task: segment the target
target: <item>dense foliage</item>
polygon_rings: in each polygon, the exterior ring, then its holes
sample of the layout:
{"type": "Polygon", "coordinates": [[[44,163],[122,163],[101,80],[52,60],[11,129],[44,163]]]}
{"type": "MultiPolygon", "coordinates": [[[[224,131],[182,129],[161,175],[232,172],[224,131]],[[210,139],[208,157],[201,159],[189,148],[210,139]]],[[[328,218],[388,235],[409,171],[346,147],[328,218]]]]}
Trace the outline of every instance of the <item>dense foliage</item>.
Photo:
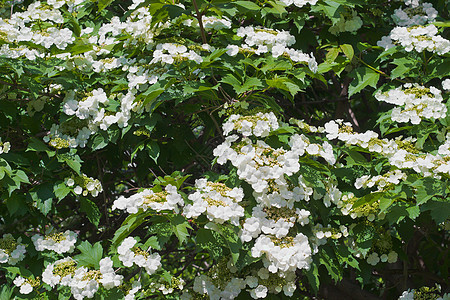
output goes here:
{"type": "Polygon", "coordinates": [[[450,187],[450,60],[449,1],[422,2],[418,0],[267,0],[263,1],[89,0],[3,1],[0,7],[0,298],[79,299],[257,299],[379,299],[448,299],[450,187]]]}

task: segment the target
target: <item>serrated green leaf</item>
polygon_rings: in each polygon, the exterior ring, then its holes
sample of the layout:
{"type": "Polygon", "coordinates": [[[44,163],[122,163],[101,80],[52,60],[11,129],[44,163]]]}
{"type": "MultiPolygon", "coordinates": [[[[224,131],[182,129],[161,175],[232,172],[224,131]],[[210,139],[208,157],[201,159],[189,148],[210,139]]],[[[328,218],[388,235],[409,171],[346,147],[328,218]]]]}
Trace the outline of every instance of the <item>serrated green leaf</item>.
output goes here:
{"type": "Polygon", "coordinates": [[[98,242],[93,245],[91,244],[87,241],[83,241],[80,245],[77,246],[77,249],[82,253],[74,257],[77,262],[82,266],[90,267],[94,267],[96,269],[100,268],[99,267],[99,262],[102,258],[103,254],[103,249],[100,243],[101,242],[98,242]]]}
{"type": "Polygon", "coordinates": [[[368,86],[375,88],[380,76],[381,75],[377,72],[369,68],[365,67],[361,67],[356,69],[349,74],[350,77],[354,78],[350,84],[349,89],[349,96],[351,96],[357,93],[358,93],[363,89],[368,86]]]}
{"type": "Polygon", "coordinates": [[[190,236],[187,229],[192,229],[188,222],[184,217],[180,215],[177,215],[171,219],[171,223],[173,227],[173,231],[177,237],[179,241],[180,245],[186,242],[188,237],[190,236]]]}
{"type": "Polygon", "coordinates": [[[70,192],[71,190],[64,182],[60,182],[60,183],[55,184],[53,188],[53,191],[56,197],[60,200],[64,199],[70,192]]]}
{"type": "Polygon", "coordinates": [[[145,218],[150,214],[139,212],[141,213],[129,215],[124,221],[119,229],[116,231],[112,240],[112,244],[116,247],[139,226],[145,221],[145,218]]]}
{"type": "Polygon", "coordinates": [[[207,250],[211,257],[216,260],[223,256],[224,252],[223,248],[225,245],[223,237],[219,234],[210,230],[205,229],[203,228],[197,229],[196,242],[198,248],[207,250]]]}
{"type": "Polygon", "coordinates": [[[91,223],[98,227],[99,222],[102,215],[99,209],[95,203],[88,199],[84,197],[80,197],[80,209],[81,211],[86,213],[88,218],[91,223]]]}

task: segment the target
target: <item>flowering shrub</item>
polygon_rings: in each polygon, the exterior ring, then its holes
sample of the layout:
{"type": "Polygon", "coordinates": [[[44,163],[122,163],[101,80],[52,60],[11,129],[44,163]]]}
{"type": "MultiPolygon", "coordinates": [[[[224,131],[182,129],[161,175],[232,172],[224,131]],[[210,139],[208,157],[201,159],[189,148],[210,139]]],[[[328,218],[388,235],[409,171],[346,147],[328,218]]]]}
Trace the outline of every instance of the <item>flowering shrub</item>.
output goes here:
{"type": "Polygon", "coordinates": [[[448,256],[450,201],[450,46],[448,1],[277,0],[264,1],[102,0],[13,0],[0,3],[0,207],[0,299],[259,299],[448,299],[448,256]]]}

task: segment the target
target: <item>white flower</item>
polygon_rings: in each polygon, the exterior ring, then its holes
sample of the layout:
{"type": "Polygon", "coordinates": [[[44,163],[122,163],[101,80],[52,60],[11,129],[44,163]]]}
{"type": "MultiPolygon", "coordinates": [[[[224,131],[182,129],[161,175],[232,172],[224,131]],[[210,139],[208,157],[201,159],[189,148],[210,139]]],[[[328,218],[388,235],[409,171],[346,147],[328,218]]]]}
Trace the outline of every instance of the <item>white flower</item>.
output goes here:
{"type": "Polygon", "coordinates": [[[262,285],[258,285],[256,288],[250,291],[250,294],[253,299],[265,298],[267,295],[268,289],[266,286],[262,285]]]}
{"type": "Polygon", "coordinates": [[[443,89],[446,90],[450,90],[450,79],[445,79],[442,83],[443,89]]]}
{"type": "Polygon", "coordinates": [[[368,264],[375,266],[380,260],[380,259],[377,253],[375,252],[372,253],[368,256],[366,261],[367,261],[368,264]]]}

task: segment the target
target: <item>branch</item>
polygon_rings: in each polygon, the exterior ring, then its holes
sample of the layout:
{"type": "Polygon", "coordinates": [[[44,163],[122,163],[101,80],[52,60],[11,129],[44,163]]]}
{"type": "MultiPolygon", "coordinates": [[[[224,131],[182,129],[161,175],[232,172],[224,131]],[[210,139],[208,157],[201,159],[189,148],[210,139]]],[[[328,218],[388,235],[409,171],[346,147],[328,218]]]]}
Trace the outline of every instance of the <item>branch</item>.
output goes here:
{"type": "Polygon", "coordinates": [[[205,32],[202,21],[202,15],[199,11],[196,1],[197,0],[193,0],[193,4],[196,11],[196,17],[198,21],[200,29],[202,40],[203,44],[207,44],[207,41],[205,32]]]}

